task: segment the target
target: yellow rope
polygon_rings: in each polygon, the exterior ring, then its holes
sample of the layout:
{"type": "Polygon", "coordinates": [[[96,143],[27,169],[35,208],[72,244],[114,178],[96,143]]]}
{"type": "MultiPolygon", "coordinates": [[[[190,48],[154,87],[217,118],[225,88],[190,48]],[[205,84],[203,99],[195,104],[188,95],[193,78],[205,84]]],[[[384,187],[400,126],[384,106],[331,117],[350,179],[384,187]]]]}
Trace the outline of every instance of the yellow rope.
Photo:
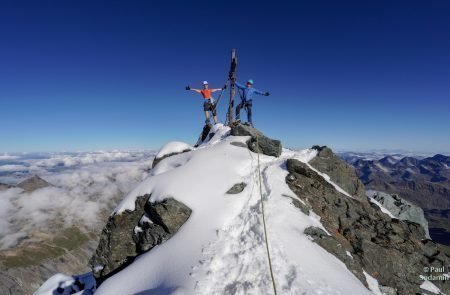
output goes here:
{"type": "Polygon", "coordinates": [[[269,266],[272,283],[274,292],[275,295],[277,295],[277,293],[274,276],[272,266],[270,253],[268,243],[268,238],[265,219],[264,206],[262,188],[262,181],[260,163],[260,159],[259,140],[259,136],[256,136],[257,150],[258,171],[259,179],[259,185],[261,202],[262,214],[263,223],[265,239],[266,248],[269,266]]]}

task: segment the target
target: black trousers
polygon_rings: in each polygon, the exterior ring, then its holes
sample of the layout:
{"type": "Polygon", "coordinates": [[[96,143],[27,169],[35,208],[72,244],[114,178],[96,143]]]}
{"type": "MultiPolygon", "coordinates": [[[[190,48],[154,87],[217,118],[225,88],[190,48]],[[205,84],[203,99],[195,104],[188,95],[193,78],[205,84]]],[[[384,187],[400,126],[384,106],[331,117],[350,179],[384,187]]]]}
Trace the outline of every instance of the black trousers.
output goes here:
{"type": "Polygon", "coordinates": [[[216,117],[216,110],[213,103],[212,104],[209,100],[204,102],[204,111],[211,111],[214,117],[215,115],[216,117]]]}

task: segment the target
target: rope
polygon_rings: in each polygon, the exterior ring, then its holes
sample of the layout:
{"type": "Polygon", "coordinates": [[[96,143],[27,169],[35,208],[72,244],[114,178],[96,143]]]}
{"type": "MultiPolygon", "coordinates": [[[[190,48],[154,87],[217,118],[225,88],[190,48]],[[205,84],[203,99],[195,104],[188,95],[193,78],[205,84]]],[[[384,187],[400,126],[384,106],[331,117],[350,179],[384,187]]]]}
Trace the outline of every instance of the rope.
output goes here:
{"type": "Polygon", "coordinates": [[[273,272],[271,259],[268,242],[268,238],[266,225],[265,218],[263,197],[262,188],[262,180],[260,164],[260,154],[259,141],[259,137],[257,134],[256,138],[257,144],[257,162],[258,168],[259,184],[260,196],[262,212],[263,225],[265,238],[265,242],[267,255],[268,259],[269,267],[272,283],[274,294],[277,295],[277,293],[274,276],[273,272]]]}

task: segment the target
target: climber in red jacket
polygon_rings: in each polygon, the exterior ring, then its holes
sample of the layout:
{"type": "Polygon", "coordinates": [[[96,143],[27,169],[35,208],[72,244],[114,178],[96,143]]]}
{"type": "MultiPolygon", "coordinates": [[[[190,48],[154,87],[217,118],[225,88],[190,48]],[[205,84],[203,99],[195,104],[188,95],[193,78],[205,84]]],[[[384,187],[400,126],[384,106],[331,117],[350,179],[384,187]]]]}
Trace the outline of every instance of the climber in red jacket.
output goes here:
{"type": "Polygon", "coordinates": [[[218,122],[216,111],[216,106],[214,102],[214,100],[212,96],[212,93],[218,91],[223,90],[227,87],[226,86],[225,84],[223,88],[209,89],[208,81],[203,81],[203,90],[191,88],[190,86],[186,86],[186,90],[191,90],[201,94],[205,100],[204,102],[204,106],[203,106],[205,114],[206,119],[205,123],[210,125],[210,117],[209,113],[211,110],[215,124],[219,123],[218,122]]]}

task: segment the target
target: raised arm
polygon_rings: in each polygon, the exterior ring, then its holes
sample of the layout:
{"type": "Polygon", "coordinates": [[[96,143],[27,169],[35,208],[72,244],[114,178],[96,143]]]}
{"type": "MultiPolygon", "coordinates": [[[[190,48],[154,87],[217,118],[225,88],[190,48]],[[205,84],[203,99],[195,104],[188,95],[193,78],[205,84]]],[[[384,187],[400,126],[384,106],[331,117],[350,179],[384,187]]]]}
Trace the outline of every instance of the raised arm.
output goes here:
{"type": "Polygon", "coordinates": [[[254,93],[261,95],[268,96],[270,95],[269,92],[263,92],[259,90],[255,89],[254,88],[254,93]]]}
{"type": "Polygon", "coordinates": [[[187,87],[184,89],[189,90],[199,93],[201,93],[201,90],[192,88],[190,86],[186,86],[187,87]]]}
{"type": "Polygon", "coordinates": [[[227,84],[225,84],[222,88],[212,89],[210,90],[213,92],[225,90],[227,88],[227,84]]]}
{"type": "Polygon", "coordinates": [[[237,82],[235,82],[235,86],[237,86],[239,88],[244,90],[246,87],[243,85],[242,85],[237,82]]]}

